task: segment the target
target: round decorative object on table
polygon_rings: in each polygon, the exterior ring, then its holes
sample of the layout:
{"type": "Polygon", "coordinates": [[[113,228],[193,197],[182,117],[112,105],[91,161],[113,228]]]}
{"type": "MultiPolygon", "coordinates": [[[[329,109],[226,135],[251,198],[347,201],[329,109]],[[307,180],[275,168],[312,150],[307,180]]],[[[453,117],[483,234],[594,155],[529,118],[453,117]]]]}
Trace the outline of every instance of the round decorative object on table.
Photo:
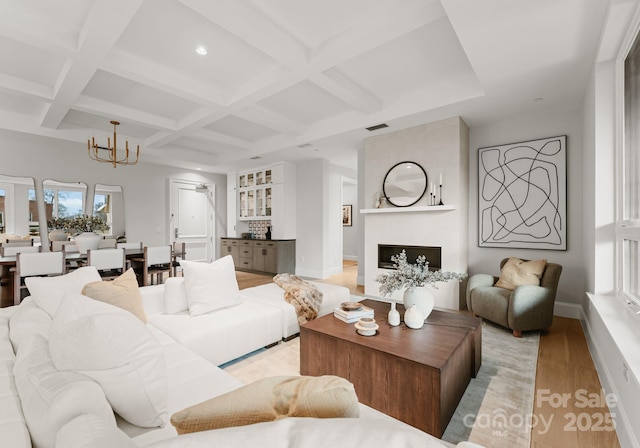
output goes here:
{"type": "Polygon", "coordinates": [[[358,302],[344,302],[340,304],[341,309],[345,311],[357,311],[362,309],[362,304],[358,302]]]}
{"type": "Polygon", "coordinates": [[[74,240],[79,252],[82,254],[86,254],[88,250],[94,250],[98,249],[101,236],[93,232],[83,232],[76,236],[75,236],[74,240]]]}
{"type": "Polygon", "coordinates": [[[398,326],[400,323],[400,315],[396,308],[396,304],[397,303],[393,302],[391,304],[391,308],[388,314],[388,321],[389,325],[394,326],[398,326]]]}
{"type": "Polygon", "coordinates": [[[403,301],[404,305],[407,310],[413,305],[417,305],[418,309],[422,315],[424,320],[429,316],[434,307],[435,297],[432,290],[426,287],[410,287],[405,290],[403,296],[403,301]]]}
{"type": "Polygon", "coordinates": [[[372,336],[376,334],[379,327],[374,318],[362,318],[357,322],[355,323],[355,327],[358,334],[365,336],[372,336]]]}
{"type": "Polygon", "coordinates": [[[412,304],[406,311],[404,315],[404,321],[407,327],[414,329],[419,329],[423,327],[424,323],[424,319],[422,318],[422,314],[418,308],[416,304],[412,304]]]}

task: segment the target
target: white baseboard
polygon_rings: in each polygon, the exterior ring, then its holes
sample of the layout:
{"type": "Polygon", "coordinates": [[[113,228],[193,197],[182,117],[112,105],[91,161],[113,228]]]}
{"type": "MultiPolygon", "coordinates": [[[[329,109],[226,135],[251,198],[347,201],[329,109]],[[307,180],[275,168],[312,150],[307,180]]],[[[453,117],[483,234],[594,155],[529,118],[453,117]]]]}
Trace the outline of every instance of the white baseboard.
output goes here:
{"type": "Polygon", "coordinates": [[[358,261],[358,256],[356,255],[343,255],[343,260],[354,261],[358,261]]]}
{"type": "Polygon", "coordinates": [[[572,303],[564,302],[555,302],[554,309],[554,315],[561,317],[577,319],[582,319],[583,317],[582,309],[581,305],[572,303]]]}

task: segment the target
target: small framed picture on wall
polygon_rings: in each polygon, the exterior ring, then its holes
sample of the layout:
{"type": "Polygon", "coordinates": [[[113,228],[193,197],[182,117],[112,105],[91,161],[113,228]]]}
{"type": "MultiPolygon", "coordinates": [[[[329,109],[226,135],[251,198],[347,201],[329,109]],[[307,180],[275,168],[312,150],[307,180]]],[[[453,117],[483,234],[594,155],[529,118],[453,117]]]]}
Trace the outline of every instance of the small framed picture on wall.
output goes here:
{"type": "Polygon", "coordinates": [[[342,208],[342,220],[343,226],[352,226],[352,205],[343,205],[342,208]]]}

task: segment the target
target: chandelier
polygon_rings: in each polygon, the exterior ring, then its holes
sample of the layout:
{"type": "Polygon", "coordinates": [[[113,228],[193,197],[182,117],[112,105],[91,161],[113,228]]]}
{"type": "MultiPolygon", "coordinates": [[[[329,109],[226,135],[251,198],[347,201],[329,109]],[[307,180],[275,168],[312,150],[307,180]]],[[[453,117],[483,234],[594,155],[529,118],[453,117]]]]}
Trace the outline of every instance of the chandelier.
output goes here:
{"type": "Polygon", "coordinates": [[[134,161],[129,161],[129,154],[128,141],[125,142],[125,155],[118,160],[117,150],[118,152],[117,143],[116,127],[120,124],[117,120],[109,122],[114,126],[113,135],[113,147],[111,147],[110,138],[107,138],[107,146],[105,147],[100,146],[95,143],[95,138],[93,138],[88,143],[88,153],[91,159],[95,160],[102,163],[111,163],[115,169],[116,165],[134,165],[138,162],[139,154],[139,144],[137,147],[134,161]],[[101,154],[100,151],[107,151],[101,154]]]}

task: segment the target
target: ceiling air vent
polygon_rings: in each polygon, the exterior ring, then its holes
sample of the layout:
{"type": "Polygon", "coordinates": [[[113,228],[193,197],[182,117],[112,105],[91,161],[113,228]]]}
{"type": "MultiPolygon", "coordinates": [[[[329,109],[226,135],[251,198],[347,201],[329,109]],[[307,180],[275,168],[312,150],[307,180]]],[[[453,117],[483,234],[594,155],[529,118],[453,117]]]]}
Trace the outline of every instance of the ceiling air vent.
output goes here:
{"type": "Polygon", "coordinates": [[[261,158],[261,156],[254,156],[249,158],[252,160],[262,159],[261,158]]]}
{"type": "Polygon", "coordinates": [[[365,128],[369,131],[373,131],[384,128],[388,127],[388,125],[384,123],[380,124],[365,128]]]}

